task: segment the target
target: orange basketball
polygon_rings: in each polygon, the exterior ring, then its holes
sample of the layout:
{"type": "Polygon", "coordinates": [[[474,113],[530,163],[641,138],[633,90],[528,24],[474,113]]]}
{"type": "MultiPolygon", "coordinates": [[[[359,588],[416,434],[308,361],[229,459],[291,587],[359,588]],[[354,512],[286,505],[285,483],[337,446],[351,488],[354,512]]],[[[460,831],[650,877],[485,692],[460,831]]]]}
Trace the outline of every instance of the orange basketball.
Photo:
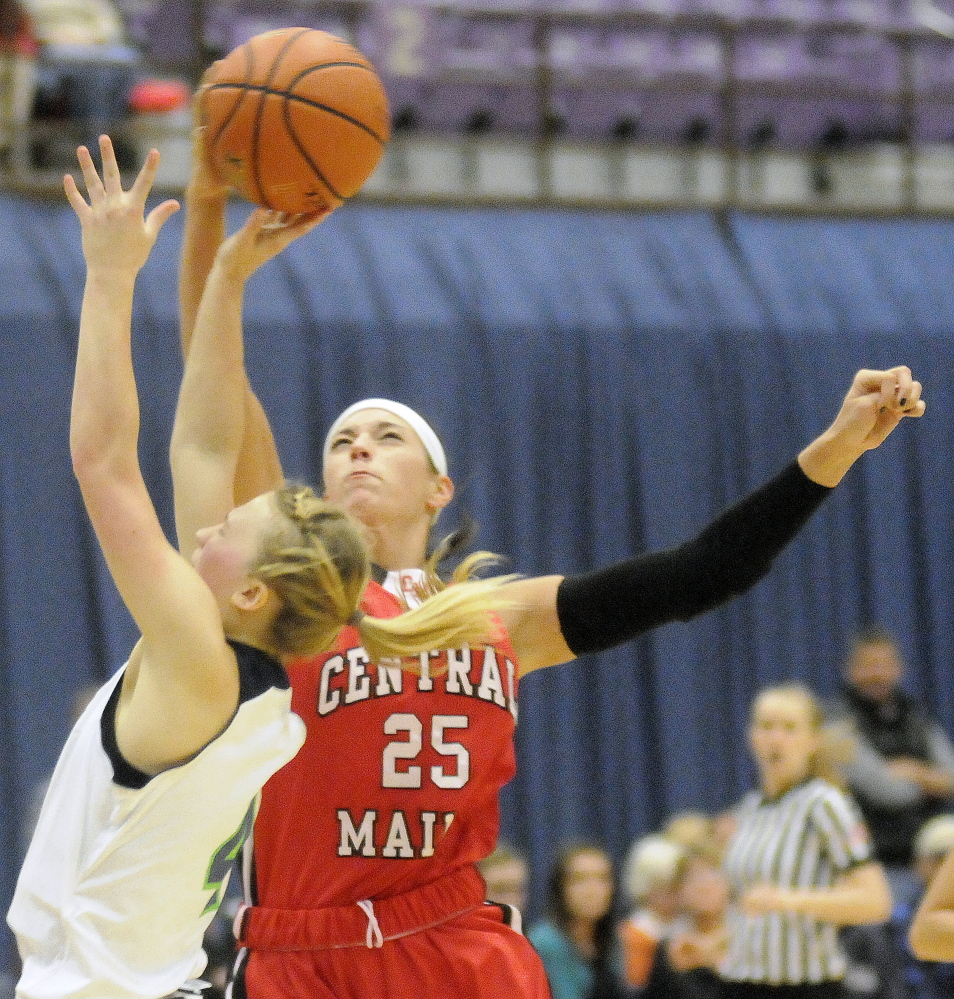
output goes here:
{"type": "Polygon", "coordinates": [[[206,127],[206,150],[219,177],[252,203],[296,215],[338,205],[357,192],[379,162],[391,132],[385,89],[371,63],[352,45],[326,32],[307,28],[289,28],[258,34],[212,66],[200,95],[200,120],[206,127]]]}

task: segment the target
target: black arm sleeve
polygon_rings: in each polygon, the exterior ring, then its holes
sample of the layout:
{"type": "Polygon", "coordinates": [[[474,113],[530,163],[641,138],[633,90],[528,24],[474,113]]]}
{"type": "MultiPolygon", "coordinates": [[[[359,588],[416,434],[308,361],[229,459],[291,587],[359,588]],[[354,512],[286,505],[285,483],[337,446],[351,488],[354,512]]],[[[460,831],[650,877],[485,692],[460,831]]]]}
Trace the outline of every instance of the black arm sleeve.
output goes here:
{"type": "Polygon", "coordinates": [[[688,620],[748,590],[767,574],[774,559],[800,530],[832,490],[810,481],[795,461],[773,479],[724,512],[696,538],[676,548],[636,557],[600,570],[565,578],[557,590],[557,611],[564,640],[575,655],[603,651],[664,623],[688,620]]]}

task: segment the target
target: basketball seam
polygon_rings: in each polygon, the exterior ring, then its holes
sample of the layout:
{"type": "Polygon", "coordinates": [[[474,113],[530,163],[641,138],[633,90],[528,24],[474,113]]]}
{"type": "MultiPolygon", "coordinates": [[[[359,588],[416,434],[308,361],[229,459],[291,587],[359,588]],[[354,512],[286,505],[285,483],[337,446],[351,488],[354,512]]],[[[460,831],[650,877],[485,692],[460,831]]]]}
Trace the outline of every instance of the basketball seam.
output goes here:
{"type": "Polygon", "coordinates": [[[294,102],[321,110],[347,121],[365,132],[383,146],[387,141],[360,120],[328,105],[280,89],[276,89],[260,84],[232,83],[213,84],[210,88],[224,90],[231,88],[239,88],[245,91],[256,91],[264,95],[261,103],[264,107],[264,97],[270,95],[282,97],[288,102],[294,102]]]}
{"type": "Polygon", "coordinates": [[[314,29],[303,29],[297,33],[289,37],[281,47],[271,63],[270,70],[265,82],[266,86],[262,88],[254,87],[246,82],[243,89],[255,91],[260,89],[263,91],[255,117],[252,136],[252,159],[253,181],[259,193],[260,199],[270,208],[274,208],[265,193],[260,174],[259,153],[261,128],[266,99],[270,88],[267,86],[273,79],[287,53],[297,40],[314,29]]]}
{"type": "MultiPolygon", "coordinates": [[[[252,51],[250,48],[245,54],[245,65],[244,69],[245,75],[242,86],[242,94],[235,102],[220,124],[215,134],[211,137],[211,141],[207,142],[207,147],[210,153],[211,153],[225,129],[234,117],[245,97],[247,90],[246,85],[249,79],[252,66],[252,51]]],[[[210,90],[218,89],[214,84],[206,89],[210,90]]]]}
{"type": "Polygon", "coordinates": [[[342,201],[346,200],[328,180],[320,168],[313,160],[308,151],[302,145],[290,119],[287,100],[282,105],[282,115],[285,123],[286,131],[297,149],[318,179],[332,195],[342,201]]]}

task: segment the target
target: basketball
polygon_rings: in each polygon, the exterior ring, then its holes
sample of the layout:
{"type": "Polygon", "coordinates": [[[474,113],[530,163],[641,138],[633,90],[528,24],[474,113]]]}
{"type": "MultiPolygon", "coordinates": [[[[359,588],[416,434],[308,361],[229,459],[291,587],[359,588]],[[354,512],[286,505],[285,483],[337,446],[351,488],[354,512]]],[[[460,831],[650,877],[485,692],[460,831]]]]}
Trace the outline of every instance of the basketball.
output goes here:
{"type": "Polygon", "coordinates": [[[258,34],[212,65],[199,96],[199,121],[205,128],[207,156],[221,180],[250,202],[294,215],[337,206],[357,192],[379,163],[391,131],[385,90],[372,64],[351,44],[327,32],[306,28],[288,28],[258,34]]]}

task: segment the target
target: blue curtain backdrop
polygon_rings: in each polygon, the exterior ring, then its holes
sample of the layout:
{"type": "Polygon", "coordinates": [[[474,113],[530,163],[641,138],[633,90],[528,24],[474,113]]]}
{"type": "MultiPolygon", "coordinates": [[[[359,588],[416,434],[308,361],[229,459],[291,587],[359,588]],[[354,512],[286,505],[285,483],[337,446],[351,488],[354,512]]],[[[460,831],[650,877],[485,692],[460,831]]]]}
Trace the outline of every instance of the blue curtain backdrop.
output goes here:
{"type": "MultiPolygon", "coordinates": [[[[436,209],[349,205],[253,279],[246,309],[249,368],[273,421],[288,473],[315,481],[325,428],[339,409],[365,395],[394,395],[430,415],[443,434],[459,491],[446,525],[465,508],[481,523],[480,545],[510,556],[515,571],[567,573],[680,541],[785,464],[831,420],[856,368],[908,362],[925,383],[930,416],[905,423],[888,443],[856,468],[762,584],[736,603],[689,624],[669,626],[614,652],[532,675],[522,687],[518,741],[520,775],[505,793],[504,835],[532,856],[536,887],[557,845],[569,838],[596,838],[620,857],[631,840],[680,808],[724,808],[748,788],[753,775],[743,739],[747,706],[760,684],[801,677],[826,694],[836,685],[846,641],[859,624],[874,619],[897,631],[910,665],[909,683],[954,731],[951,444],[954,222],[784,220],[745,216],[436,209]]],[[[67,437],[71,370],[84,271],[76,221],[67,205],[0,196],[0,552],[0,910],[10,901],[30,792],[48,773],[67,734],[75,690],[106,678],[123,660],[135,636],[99,558],[69,467],[67,437]]],[[[172,530],[166,450],[180,370],[176,321],[176,278],[181,219],[168,224],[137,288],[135,345],[143,404],[142,463],[167,529],[172,530]]],[[[232,225],[247,212],[235,204],[232,225]]]]}

